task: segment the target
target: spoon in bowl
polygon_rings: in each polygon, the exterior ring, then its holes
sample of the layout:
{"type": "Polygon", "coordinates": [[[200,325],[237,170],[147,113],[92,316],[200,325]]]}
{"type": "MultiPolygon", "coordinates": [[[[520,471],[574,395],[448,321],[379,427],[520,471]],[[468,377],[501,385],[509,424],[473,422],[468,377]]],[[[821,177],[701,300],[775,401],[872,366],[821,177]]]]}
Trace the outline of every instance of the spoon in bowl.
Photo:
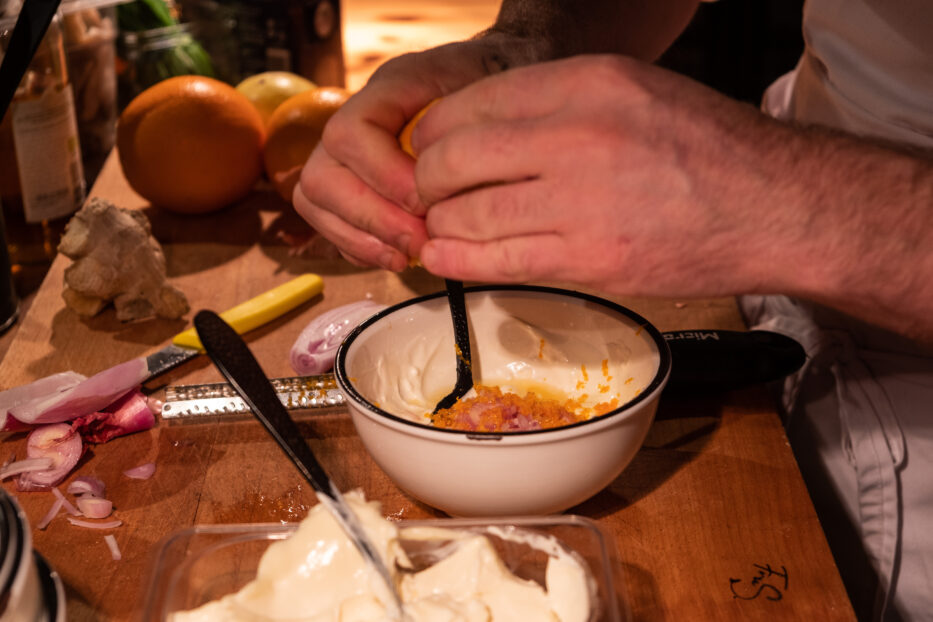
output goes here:
{"type": "Polygon", "coordinates": [[[402,602],[389,571],[363,529],[357,517],[347,505],[339,491],[318,461],[280,400],[268,379],[242,338],[216,313],[206,310],[198,312],[193,322],[206,352],[217,368],[241,397],[313,488],[319,501],[328,509],[368,563],[375,568],[385,583],[394,601],[394,619],[405,619],[402,602]]]}
{"type": "Polygon", "coordinates": [[[473,388],[474,384],[471,354],[470,337],[463,285],[461,281],[445,279],[448,302],[452,318],[455,343],[456,361],[456,383],[452,391],[438,402],[433,412],[437,412],[451,407],[462,397],[473,388]]]}

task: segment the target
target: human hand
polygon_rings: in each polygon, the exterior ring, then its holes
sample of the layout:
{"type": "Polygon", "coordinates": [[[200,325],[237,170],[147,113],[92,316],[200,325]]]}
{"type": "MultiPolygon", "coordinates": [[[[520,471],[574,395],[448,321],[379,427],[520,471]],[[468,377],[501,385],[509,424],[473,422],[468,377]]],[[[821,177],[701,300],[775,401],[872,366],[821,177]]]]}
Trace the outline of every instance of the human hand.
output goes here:
{"type": "Polygon", "coordinates": [[[729,100],[707,88],[662,69],[620,57],[589,56],[530,66],[492,76],[450,95],[429,110],[414,132],[413,143],[419,155],[414,174],[421,199],[429,208],[426,220],[430,240],[422,247],[420,261],[430,272],[450,278],[494,282],[554,281],[578,283],[614,293],[636,295],[716,295],[754,288],[759,276],[744,258],[755,246],[770,248],[761,229],[780,214],[760,210],[774,189],[771,168],[780,164],[769,152],[767,138],[783,129],[750,106],[729,100]]]}
{"type": "Polygon", "coordinates": [[[417,257],[427,237],[423,216],[425,209],[414,186],[414,160],[400,149],[397,136],[404,124],[429,102],[495,70],[496,49],[506,41],[477,40],[447,45],[421,53],[401,56],[383,65],[364,88],[343,105],[326,126],[322,139],[305,166],[293,197],[295,208],[317,231],[334,243],[346,259],[358,265],[376,265],[398,272],[406,267],[410,257],[417,257]]]}

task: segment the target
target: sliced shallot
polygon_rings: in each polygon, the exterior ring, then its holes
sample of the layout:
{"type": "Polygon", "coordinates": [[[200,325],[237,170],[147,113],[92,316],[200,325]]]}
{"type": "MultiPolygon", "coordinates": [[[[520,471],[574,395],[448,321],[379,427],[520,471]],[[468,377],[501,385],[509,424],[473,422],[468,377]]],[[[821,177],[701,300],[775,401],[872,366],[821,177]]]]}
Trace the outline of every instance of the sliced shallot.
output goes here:
{"type": "Polygon", "coordinates": [[[23,473],[49,470],[53,465],[52,459],[47,457],[39,457],[37,458],[29,458],[22,460],[12,462],[0,469],[0,480],[23,473]]]}
{"type": "Polygon", "coordinates": [[[82,514],[74,505],[67,500],[57,487],[52,487],[51,490],[54,496],[58,499],[62,501],[62,505],[69,514],[73,516],[81,516],[82,514]]]}
{"type": "Polygon", "coordinates": [[[370,300],[362,300],[332,309],[311,320],[300,334],[290,351],[290,361],[293,368],[298,374],[319,374],[330,370],[333,366],[337,349],[345,337],[359,324],[376,313],[386,308],[386,306],[370,300]]]}
{"type": "Polygon", "coordinates": [[[87,528],[98,529],[109,529],[118,527],[122,525],[122,521],[118,520],[115,520],[103,522],[94,522],[77,519],[69,516],[65,518],[73,525],[87,528]]]}
{"type": "Polygon", "coordinates": [[[155,464],[151,462],[145,463],[127,470],[122,473],[126,476],[135,479],[149,479],[154,474],[155,468],[155,464]]]}
{"type": "Polygon", "coordinates": [[[104,536],[104,540],[110,551],[113,560],[117,561],[121,560],[122,556],[117,542],[115,537],[111,534],[107,534],[104,536]]]}
{"type": "Polygon", "coordinates": [[[38,426],[27,437],[26,452],[27,458],[48,458],[52,460],[52,466],[47,470],[22,473],[17,480],[17,486],[20,491],[40,490],[49,488],[61,482],[75,466],[82,455],[83,447],[81,436],[72,430],[70,425],[63,423],[38,426]]]}
{"type": "Polygon", "coordinates": [[[36,527],[40,530],[44,530],[55,516],[57,515],[63,506],[64,500],[61,498],[56,498],[52,506],[45,516],[37,523],[36,527]]]}
{"type": "Polygon", "coordinates": [[[78,476],[67,487],[66,492],[73,495],[88,494],[101,498],[105,497],[105,484],[99,479],[92,476],[78,476]]]}
{"type": "Polygon", "coordinates": [[[108,517],[112,513],[113,505],[110,500],[89,496],[78,498],[76,502],[79,510],[85,517],[93,519],[100,519],[108,517]]]}

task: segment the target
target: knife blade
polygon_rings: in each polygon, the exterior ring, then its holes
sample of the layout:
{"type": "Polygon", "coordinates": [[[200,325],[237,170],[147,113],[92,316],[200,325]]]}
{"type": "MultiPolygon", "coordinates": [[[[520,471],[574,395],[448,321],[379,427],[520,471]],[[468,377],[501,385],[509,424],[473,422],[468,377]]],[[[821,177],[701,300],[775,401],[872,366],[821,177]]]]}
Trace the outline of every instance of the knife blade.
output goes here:
{"type": "MultiPolygon", "coordinates": [[[[239,334],[244,334],[282,315],[323,291],[323,281],[319,275],[308,273],[295,278],[219,314],[239,334]]],[[[169,345],[145,357],[147,380],[159,375],[204,352],[203,347],[197,335],[196,330],[192,327],[174,337],[169,345]]]]}

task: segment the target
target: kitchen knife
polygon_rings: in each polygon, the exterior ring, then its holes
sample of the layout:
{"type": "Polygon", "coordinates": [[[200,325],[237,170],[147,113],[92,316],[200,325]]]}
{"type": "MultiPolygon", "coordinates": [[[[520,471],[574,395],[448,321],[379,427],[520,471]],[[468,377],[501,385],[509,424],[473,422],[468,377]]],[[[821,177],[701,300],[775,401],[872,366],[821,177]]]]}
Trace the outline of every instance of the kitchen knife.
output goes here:
{"type": "MultiPolygon", "coordinates": [[[[204,351],[195,330],[191,328],[175,336],[170,344],[152,354],[127,361],[97,374],[91,379],[94,387],[107,386],[109,395],[119,395],[179,365],[204,351]]],[[[221,316],[241,335],[284,314],[321,292],[323,288],[323,280],[317,274],[304,274],[223,312],[221,316]]],[[[108,395],[102,395],[100,399],[107,399],[108,395]]]]}
{"type": "MultiPolygon", "coordinates": [[[[782,334],[760,330],[745,331],[696,330],[663,332],[672,353],[672,371],[665,393],[687,393],[723,391],[779,380],[798,370],[806,359],[805,352],[798,342],[782,334]]],[[[212,415],[237,416],[251,415],[249,408],[228,383],[211,383],[196,385],[167,386],[161,413],[163,420],[181,422],[189,421],[212,415]]],[[[316,412],[342,406],[344,399],[332,374],[270,379],[280,400],[288,410],[308,410],[316,412]]]]}
{"type": "MultiPolygon", "coordinates": [[[[318,275],[309,273],[300,276],[259,295],[219,314],[238,334],[242,334],[267,323],[289,311],[321,292],[323,288],[323,281],[318,275]]],[[[147,379],[167,371],[205,351],[193,327],[173,337],[172,343],[158,351],[145,357],[148,375],[147,379]]]]}

